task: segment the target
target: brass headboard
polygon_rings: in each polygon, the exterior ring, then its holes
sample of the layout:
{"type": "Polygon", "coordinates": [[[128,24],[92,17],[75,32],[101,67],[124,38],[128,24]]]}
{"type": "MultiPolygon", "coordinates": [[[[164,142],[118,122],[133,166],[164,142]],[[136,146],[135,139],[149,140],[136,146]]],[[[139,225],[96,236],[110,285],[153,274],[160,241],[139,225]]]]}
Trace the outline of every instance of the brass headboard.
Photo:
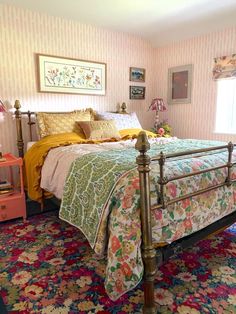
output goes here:
{"type": "MultiPolygon", "coordinates": [[[[21,105],[19,100],[15,100],[14,108],[16,109],[14,113],[15,115],[16,121],[17,141],[17,145],[19,157],[23,157],[24,155],[24,143],[22,127],[22,116],[24,115],[28,116],[28,121],[27,123],[29,127],[29,132],[30,142],[31,140],[32,142],[33,138],[32,126],[36,124],[31,118],[35,116],[35,112],[29,111],[22,112],[20,111],[21,105]]],[[[127,108],[126,103],[123,102],[121,106],[119,111],[117,111],[118,113],[127,114],[127,108]]],[[[64,112],[52,112],[55,113],[66,113],[64,112]]]]}
{"type": "Polygon", "coordinates": [[[20,109],[21,108],[20,101],[16,99],[14,107],[16,109],[14,113],[15,114],[16,122],[17,140],[17,145],[19,156],[19,157],[23,157],[24,155],[24,143],[22,129],[22,115],[26,115],[28,116],[28,120],[27,124],[29,125],[29,130],[30,138],[31,142],[33,140],[32,133],[32,126],[36,124],[34,123],[36,122],[32,121],[32,115],[35,115],[35,113],[30,111],[25,112],[21,112],[20,109]]]}

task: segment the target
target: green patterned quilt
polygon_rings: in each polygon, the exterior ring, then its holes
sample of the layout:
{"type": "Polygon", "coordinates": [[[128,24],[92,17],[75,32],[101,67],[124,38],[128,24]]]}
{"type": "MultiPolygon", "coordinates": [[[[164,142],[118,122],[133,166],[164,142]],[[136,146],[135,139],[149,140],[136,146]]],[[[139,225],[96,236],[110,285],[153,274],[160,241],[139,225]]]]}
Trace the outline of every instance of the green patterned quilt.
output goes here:
{"type": "Polygon", "coordinates": [[[116,183],[123,174],[135,167],[135,159],[136,153],[134,148],[119,151],[118,150],[92,153],[82,156],[73,162],[68,176],[66,180],[63,197],[60,210],[60,218],[68,221],[80,229],[87,238],[92,248],[95,245],[97,232],[103,212],[103,210],[116,183]]]}
{"type": "MultiPolygon", "coordinates": [[[[60,210],[60,218],[79,228],[87,238],[91,246],[99,253],[105,248],[106,237],[109,217],[109,231],[108,260],[106,286],[107,293],[114,300],[137,285],[142,277],[143,268],[140,250],[141,239],[140,234],[139,201],[139,184],[135,158],[139,154],[133,147],[122,150],[116,150],[97,153],[91,153],[80,157],[73,162],[67,178],[60,210]],[[101,231],[105,234],[101,236],[101,231]]],[[[153,234],[162,241],[170,242],[200,229],[210,219],[215,220],[219,219],[223,212],[229,213],[233,208],[236,198],[235,187],[228,191],[226,198],[224,188],[220,189],[219,195],[214,191],[207,194],[202,198],[196,197],[191,200],[185,200],[164,210],[154,211],[153,234]],[[198,212],[199,207],[203,210],[198,212]],[[177,222],[179,227],[176,231],[177,222]]],[[[200,155],[198,159],[189,157],[186,159],[180,158],[168,162],[166,174],[171,176],[201,170],[207,167],[212,167],[223,161],[227,161],[227,152],[200,155]]],[[[196,179],[188,178],[179,182],[170,182],[166,192],[167,199],[179,196],[207,186],[213,182],[219,182],[225,175],[227,169],[222,169],[210,174],[198,175],[196,179]]],[[[186,140],[177,139],[168,143],[152,142],[149,156],[157,156],[162,150],[165,154],[221,145],[225,143],[214,141],[186,140]]],[[[159,174],[159,167],[158,163],[153,163],[151,171],[151,191],[152,205],[158,197],[157,181],[159,174]]]]}
{"type": "MultiPolygon", "coordinates": [[[[136,167],[136,157],[138,153],[133,147],[122,150],[118,150],[95,153],[91,153],[80,157],[73,162],[65,184],[64,193],[60,210],[60,218],[68,221],[80,229],[84,233],[92,247],[95,245],[98,228],[102,217],[103,211],[119,178],[130,170],[136,167]]],[[[151,157],[156,156],[162,151],[166,154],[214,146],[218,146],[223,143],[213,141],[181,140],[177,140],[166,144],[153,143],[148,153],[151,157]]]]}

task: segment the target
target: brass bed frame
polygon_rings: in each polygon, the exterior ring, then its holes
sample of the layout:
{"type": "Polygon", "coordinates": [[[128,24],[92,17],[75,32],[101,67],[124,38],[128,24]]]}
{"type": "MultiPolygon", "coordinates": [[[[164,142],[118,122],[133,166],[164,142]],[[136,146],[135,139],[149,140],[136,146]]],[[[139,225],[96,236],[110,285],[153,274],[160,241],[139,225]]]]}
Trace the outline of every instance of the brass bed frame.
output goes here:
{"type": "MultiPolygon", "coordinates": [[[[148,314],[153,314],[158,313],[158,308],[154,298],[154,284],[157,267],[159,266],[171,256],[194,244],[196,242],[210,235],[218,232],[228,227],[236,221],[236,210],[212,224],[201,230],[175,241],[170,244],[166,243],[153,243],[152,236],[151,210],[165,208],[169,205],[174,203],[224,186],[229,187],[233,184],[236,184],[236,179],[232,180],[231,176],[232,168],[236,163],[232,161],[232,154],[233,150],[236,145],[230,142],[226,145],[171,154],[164,155],[161,151],[159,156],[151,159],[147,153],[150,148],[150,144],[145,132],[141,131],[138,137],[135,147],[139,154],[136,160],[138,167],[140,182],[140,208],[142,239],[142,245],[141,249],[144,266],[143,285],[144,283],[144,300],[143,313],[148,314]],[[167,159],[176,157],[185,156],[219,150],[228,150],[228,161],[220,166],[210,168],[170,178],[166,178],[164,174],[164,166],[167,159]],[[168,182],[183,178],[190,177],[222,168],[227,168],[227,175],[224,182],[185,195],[168,201],[165,200],[165,187],[168,182]],[[150,194],[150,162],[155,161],[159,162],[160,176],[158,182],[160,186],[160,193],[157,205],[151,207],[150,194]]],[[[25,112],[20,111],[20,104],[17,100],[14,106],[16,110],[15,112],[17,135],[17,145],[20,158],[24,156],[24,142],[22,132],[22,115],[27,115],[31,142],[32,140],[32,127],[35,123],[31,117],[34,113],[29,111],[25,112]]]]}

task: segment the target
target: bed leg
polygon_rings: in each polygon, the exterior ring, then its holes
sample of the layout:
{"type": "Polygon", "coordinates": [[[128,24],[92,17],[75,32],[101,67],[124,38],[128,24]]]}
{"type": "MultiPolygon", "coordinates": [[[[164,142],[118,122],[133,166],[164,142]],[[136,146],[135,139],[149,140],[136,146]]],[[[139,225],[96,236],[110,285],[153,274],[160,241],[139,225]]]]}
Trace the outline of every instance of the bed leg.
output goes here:
{"type": "Polygon", "coordinates": [[[44,191],[42,188],[42,198],[40,202],[40,206],[41,212],[43,212],[44,206],[44,191]]]}
{"type": "Polygon", "coordinates": [[[149,168],[150,161],[150,157],[145,153],[150,149],[150,145],[147,138],[146,133],[143,131],[139,133],[139,135],[135,147],[140,153],[136,160],[138,167],[140,183],[140,201],[141,213],[140,211],[141,219],[142,241],[142,255],[144,266],[144,300],[143,313],[148,314],[157,314],[157,307],[154,300],[154,285],[156,270],[156,252],[152,242],[151,210],[150,201],[150,180],[149,176],[150,166],[149,168]]]}
{"type": "Polygon", "coordinates": [[[157,312],[157,306],[155,302],[154,295],[154,291],[155,287],[154,286],[156,271],[156,258],[155,249],[151,249],[148,251],[143,248],[143,253],[142,253],[144,264],[144,300],[143,313],[146,314],[156,314],[157,312]],[[144,255],[146,254],[147,256],[144,255]]]}

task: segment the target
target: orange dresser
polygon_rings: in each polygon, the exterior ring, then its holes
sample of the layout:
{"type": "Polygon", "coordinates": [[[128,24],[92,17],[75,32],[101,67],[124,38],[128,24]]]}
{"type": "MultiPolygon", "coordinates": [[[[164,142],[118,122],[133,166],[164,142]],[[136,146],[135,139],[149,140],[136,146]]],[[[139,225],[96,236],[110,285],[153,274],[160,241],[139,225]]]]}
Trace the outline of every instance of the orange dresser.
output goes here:
{"type": "Polygon", "coordinates": [[[13,185],[13,190],[8,193],[4,194],[0,194],[0,222],[15,218],[22,217],[25,222],[26,216],[26,209],[25,196],[23,184],[23,172],[22,170],[23,162],[22,158],[18,158],[9,153],[4,155],[3,156],[3,161],[0,161],[0,168],[4,167],[8,168],[8,176],[7,180],[13,185]],[[13,184],[13,168],[14,166],[19,168],[20,178],[20,182],[19,187],[13,184]]]}

